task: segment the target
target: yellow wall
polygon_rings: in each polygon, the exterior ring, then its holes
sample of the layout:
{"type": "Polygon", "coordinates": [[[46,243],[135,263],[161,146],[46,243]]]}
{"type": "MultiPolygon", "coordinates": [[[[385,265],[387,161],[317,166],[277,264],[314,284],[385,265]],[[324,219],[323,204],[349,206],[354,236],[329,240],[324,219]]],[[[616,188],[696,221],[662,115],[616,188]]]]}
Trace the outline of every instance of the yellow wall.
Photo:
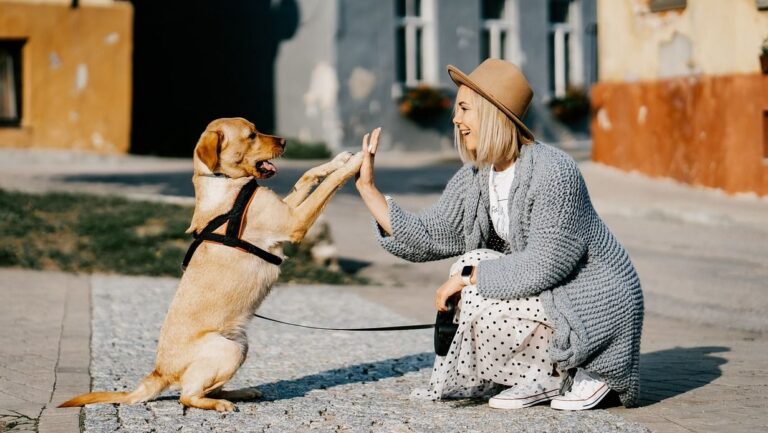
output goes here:
{"type": "Polygon", "coordinates": [[[686,8],[682,10],[657,13],[651,13],[648,6],[649,0],[598,0],[598,20],[599,72],[601,81],[624,81],[649,80],[694,74],[719,75],[742,73],[755,73],[760,71],[759,55],[762,42],[768,35],[768,11],[757,11],[755,0],[688,0],[686,8]]]}
{"type": "Polygon", "coordinates": [[[0,38],[26,38],[27,42],[23,49],[23,78],[22,127],[0,127],[0,146],[79,149],[106,153],[127,152],[129,148],[131,106],[132,8],[129,2],[83,1],[78,9],[71,9],[66,1],[24,2],[0,0],[0,38]]]}

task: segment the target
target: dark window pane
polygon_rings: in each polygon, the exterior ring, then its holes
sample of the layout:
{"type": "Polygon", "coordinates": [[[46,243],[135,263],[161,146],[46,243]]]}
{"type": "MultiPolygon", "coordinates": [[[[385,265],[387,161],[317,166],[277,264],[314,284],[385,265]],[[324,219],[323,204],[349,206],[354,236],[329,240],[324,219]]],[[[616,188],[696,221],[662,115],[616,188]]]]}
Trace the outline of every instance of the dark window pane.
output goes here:
{"type": "Polygon", "coordinates": [[[399,17],[404,17],[406,13],[406,0],[396,0],[395,3],[395,8],[396,16],[399,17]]]}
{"type": "Polygon", "coordinates": [[[502,18],[504,8],[505,0],[483,0],[481,4],[481,17],[484,19],[498,19],[502,18]]]}
{"type": "Polygon", "coordinates": [[[405,82],[406,78],[406,70],[405,47],[405,28],[401,26],[397,28],[396,35],[396,77],[398,82],[405,82]]]}
{"type": "Polygon", "coordinates": [[[555,85],[555,67],[554,44],[554,33],[550,32],[548,36],[548,58],[549,72],[548,76],[549,86],[550,93],[554,93],[555,85]]]}
{"type": "Polygon", "coordinates": [[[504,59],[506,53],[507,35],[507,31],[505,30],[500,32],[500,49],[499,58],[504,59]]]}
{"type": "Polygon", "coordinates": [[[481,45],[480,49],[481,57],[480,62],[490,57],[490,33],[488,29],[483,29],[481,32],[481,36],[480,41],[481,45]]]}
{"type": "Polygon", "coordinates": [[[411,0],[413,9],[411,13],[412,15],[416,16],[420,16],[422,15],[421,8],[421,0],[411,0]]]}
{"type": "Polygon", "coordinates": [[[567,22],[568,15],[568,11],[570,0],[549,0],[549,23],[563,23],[567,22]]]}
{"type": "Polygon", "coordinates": [[[416,31],[416,80],[421,81],[423,80],[422,61],[422,28],[417,28],[416,31]]]}
{"type": "Polygon", "coordinates": [[[22,108],[21,63],[21,53],[22,47],[25,41],[19,40],[0,40],[0,125],[11,126],[17,126],[20,124],[22,108]]]}

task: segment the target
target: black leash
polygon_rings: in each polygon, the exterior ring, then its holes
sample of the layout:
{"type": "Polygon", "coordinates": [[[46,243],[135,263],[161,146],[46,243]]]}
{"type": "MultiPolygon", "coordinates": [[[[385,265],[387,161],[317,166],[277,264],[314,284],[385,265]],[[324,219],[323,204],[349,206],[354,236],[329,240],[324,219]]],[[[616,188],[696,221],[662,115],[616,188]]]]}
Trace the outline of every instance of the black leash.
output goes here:
{"type": "Polygon", "coordinates": [[[202,242],[207,241],[229,246],[254,255],[274,265],[280,265],[283,260],[279,257],[264,250],[240,238],[241,234],[243,221],[253,196],[259,186],[255,178],[243,186],[236,199],[232,209],[228,212],[218,216],[209,222],[207,226],[199,233],[193,233],[193,240],[183,260],[182,270],[185,270],[196,250],[202,242]],[[226,235],[212,233],[221,226],[227,222],[226,235]]]}
{"type": "Polygon", "coordinates": [[[434,328],[435,324],[406,325],[402,326],[377,327],[369,328],[336,328],[320,327],[291,323],[278,320],[256,314],[254,314],[255,317],[274,322],[286,325],[311,329],[322,330],[345,331],[352,331],[359,332],[368,331],[372,332],[391,331],[427,329],[434,328]]]}

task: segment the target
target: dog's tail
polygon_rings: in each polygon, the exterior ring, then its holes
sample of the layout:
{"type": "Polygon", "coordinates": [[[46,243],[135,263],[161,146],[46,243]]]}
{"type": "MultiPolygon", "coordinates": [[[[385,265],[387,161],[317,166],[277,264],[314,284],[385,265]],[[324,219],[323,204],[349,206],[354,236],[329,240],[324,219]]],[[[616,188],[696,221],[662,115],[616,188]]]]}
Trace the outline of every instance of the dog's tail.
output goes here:
{"type": "Polygon", "coordinates": [[[169,381],[161,375],[155,370],[143,379],[134,391],[130,392],[93,392],[77,396],[61,404],[57,407],[77,407],[95,403],[122,403],[133,404],[146,401],[155,397],[168,387],[169,381]]]}

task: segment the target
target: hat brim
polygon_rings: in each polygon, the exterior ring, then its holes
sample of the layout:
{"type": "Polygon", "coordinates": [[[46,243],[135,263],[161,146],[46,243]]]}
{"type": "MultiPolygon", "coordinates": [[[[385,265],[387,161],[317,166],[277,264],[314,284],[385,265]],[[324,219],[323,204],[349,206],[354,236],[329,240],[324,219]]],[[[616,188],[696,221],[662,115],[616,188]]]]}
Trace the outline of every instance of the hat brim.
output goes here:
{"type": "Polygon", "coordinates": [[[465,85],[466,86],[479,94],[498,108],[513,121],[520,130],[521,134],[532,141],[536,139],[533,134],[517,115],[512,112],[494,97],[486,92],[461,71],[452,65],[448,65],[447,67],[449,75],[457,86],[465,85]]]}

